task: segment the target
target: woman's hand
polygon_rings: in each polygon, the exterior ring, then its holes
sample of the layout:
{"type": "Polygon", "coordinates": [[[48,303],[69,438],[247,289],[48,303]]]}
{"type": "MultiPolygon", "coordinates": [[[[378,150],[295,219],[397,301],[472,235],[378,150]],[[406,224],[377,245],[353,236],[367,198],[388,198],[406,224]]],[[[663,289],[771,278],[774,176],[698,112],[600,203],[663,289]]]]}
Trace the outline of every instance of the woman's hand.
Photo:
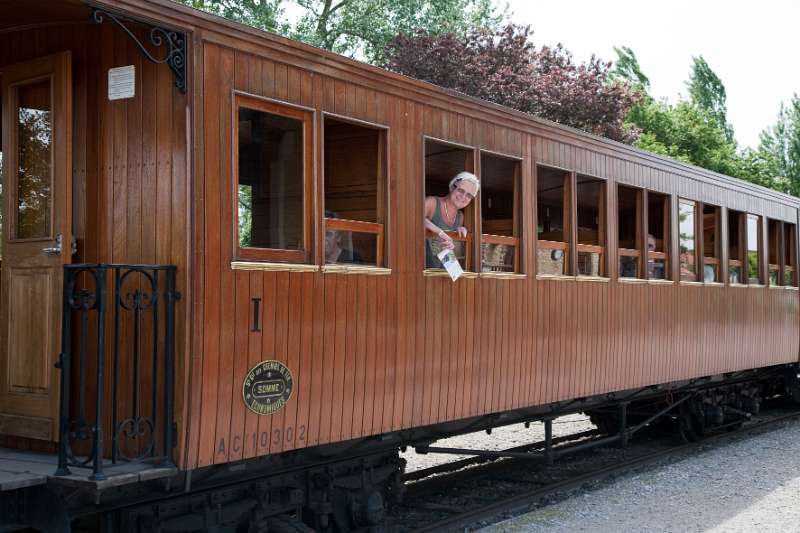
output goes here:
{"type": "Polygon", "coordinates": [[[451,237],[442,231],[438,234],[437,239],[444,249],[450,250],[454,249],[454,243],[451,237]]]}
{"type": "Polygon", "coordinates": [[[457,232],[460,238],[466,238],[468,231],[466,227],[462,226],[461,226],[457,228],[457,232]]]}

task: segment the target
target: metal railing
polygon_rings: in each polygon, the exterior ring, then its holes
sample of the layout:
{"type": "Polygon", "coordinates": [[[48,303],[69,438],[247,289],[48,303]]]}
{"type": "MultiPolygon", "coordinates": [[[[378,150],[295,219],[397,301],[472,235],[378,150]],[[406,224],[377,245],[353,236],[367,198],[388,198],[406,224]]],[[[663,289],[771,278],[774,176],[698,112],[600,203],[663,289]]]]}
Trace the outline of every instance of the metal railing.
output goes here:
{"type": "Polygon", "coordinates": [[[181,297],[176,290],[176,267],[171,265],[99,264],[73,264],[64,266],[62,343],[58,366],[61,370],[58,475],[70,475],[70,467],[92,468],[91,480],[106,479],[104,458],[110,455],[111,463],[151,461],[158,466],[174,467],[171,457],[174,440],[173,427],[174,377],[175,302],[181,297]],[[112,442],[106,441],[109,428],[112,442]]]}

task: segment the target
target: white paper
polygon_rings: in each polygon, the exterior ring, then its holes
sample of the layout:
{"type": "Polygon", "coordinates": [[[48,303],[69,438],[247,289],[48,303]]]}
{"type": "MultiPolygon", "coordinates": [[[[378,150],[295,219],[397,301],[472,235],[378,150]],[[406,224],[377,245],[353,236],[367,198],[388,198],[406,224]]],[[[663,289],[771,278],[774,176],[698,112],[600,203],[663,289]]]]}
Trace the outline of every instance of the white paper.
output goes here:
{"type": "Polygon", "coordinates": [[[114,68],[108,70],[108,96],[109,100],[117,100],[131,98],[135,96],[135,65],[129,65],[129,66],[114,68]]]}
{"type": "Polygon", "coordinates": [[[452,279],[455,282],[463,273],[462,267],[455,256],[452,250],[444,249],[439,252],[437,256],[452,279]]]}

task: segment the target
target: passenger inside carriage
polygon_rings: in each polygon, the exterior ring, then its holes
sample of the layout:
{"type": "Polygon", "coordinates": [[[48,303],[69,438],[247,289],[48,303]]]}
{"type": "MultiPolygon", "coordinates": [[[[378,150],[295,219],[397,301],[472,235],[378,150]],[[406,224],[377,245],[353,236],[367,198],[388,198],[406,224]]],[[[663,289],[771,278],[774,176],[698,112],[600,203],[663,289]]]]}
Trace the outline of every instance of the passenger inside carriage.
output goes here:
{"type": "MultiPolygon", "coordinates": [[[[355,248],[353,244],[352,232],[343,230],[338,230],[326,229],[325,234],[325,264],[370,264],[366,262],[355,248]]],[[[333,211],[325,210],[325,217],[328,219],[338,219],[339,215],[333,211]]]]}
{"type": "Polygon", "coordinates": [[[443,197],[429,196],[425,198],[424,211],[424,223],[427,233],[435,236],[436,238],[426,238],[426,268],[441,268],[442,264],[436,255],[443,249],[455,249],[455,244],[452,238],[447,235],[447,231],[457,232],[460,237],[467,237],[467,229],[464,225],[464,216],[461,210],[468,206],[477,195],[480,187],[480,183],[477,177],[469,172],[463,171],[456,175],[449,183],[449,194],[443,197]]]}

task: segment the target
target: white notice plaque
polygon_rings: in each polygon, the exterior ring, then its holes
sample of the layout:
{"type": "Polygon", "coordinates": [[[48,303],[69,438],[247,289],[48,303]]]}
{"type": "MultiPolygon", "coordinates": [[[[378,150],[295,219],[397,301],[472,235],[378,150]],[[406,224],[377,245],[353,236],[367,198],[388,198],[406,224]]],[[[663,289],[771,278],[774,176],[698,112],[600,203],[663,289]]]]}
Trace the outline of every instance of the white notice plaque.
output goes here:
{"type": "Polygon", "coordinates": [[[131,98],[135,96],[135,65],[109,69],[108,74],[108,96],[109,100],[117,100],[131,98]]]}

